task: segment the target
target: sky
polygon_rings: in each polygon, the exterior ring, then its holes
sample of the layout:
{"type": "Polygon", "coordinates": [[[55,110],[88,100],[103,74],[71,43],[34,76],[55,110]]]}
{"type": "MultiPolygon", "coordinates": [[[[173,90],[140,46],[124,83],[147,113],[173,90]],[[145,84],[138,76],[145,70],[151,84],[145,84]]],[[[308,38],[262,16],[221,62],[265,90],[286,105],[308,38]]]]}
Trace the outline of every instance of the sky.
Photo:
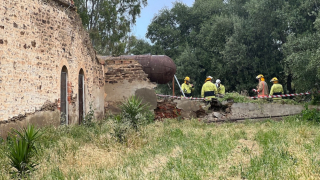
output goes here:
{"type": "MultiPolygon", "coordinates": [[[[176,0],[148,0],[148,5],[141,10],[141,13],[139,18],[137,19],[136,24],[133,28],[132,35],[135,35],[137,38],[142,39],[146,39],[145,35],[147,32],[148,25],[151,23],[152,19],[161,9],[166,7],[168,8],[172,8],[173,4],[176,0]]],[[[185,5],[191,6],[194,2],[194,0],[180,0],[178,1],[187,4],[185,5]]]]}

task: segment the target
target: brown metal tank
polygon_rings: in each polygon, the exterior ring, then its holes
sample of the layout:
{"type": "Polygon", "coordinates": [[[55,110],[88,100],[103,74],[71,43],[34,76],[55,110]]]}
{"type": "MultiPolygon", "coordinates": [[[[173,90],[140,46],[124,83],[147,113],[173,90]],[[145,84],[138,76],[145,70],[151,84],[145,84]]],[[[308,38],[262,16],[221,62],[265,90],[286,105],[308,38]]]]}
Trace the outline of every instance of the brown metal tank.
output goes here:
{"type": "Polygon", "coordinates": [[[148,74],[148,79],[149,77],[150,81],[155,82],[159,84],[165,84],[173,80],[174,75],[176,72],[176,66],[172,59],[165,55],[121,55],[123,56],[119,56],[120,60],[131,59],[137,60],[142,66],[145,73],[148,74]]]}

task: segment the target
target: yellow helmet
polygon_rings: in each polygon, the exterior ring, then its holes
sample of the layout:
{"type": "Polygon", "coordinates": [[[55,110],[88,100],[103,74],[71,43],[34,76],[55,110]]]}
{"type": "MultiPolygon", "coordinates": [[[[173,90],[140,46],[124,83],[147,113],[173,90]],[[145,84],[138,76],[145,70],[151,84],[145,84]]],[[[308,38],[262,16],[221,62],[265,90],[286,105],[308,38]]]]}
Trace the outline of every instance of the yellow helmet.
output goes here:
{"type": "Polygon", "coordinates": [[[272,78],[270,82],[274,82],[279,80],[275,77],[273,78],[272,78]]]}
{"type": "Polygon", "coordinates": [[[187,75],[187,77],[185,77],[184,81],[190,81],[190,79],[187,75]]]}
{"type": "Polygon", "coordinates": [[[257,76],[256,79],[264,78],[265,77],[261,74],[257,76]]]}

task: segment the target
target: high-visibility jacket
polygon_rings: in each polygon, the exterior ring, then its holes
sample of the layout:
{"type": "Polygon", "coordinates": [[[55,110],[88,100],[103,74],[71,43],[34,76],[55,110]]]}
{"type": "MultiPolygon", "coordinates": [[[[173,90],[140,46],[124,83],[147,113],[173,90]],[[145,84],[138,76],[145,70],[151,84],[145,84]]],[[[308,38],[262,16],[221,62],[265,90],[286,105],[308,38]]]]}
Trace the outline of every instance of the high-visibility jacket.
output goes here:
{"type": "MultiPolygon", "coordinates": [[[[283,95],[284,93],[283,86],[280,84],[276,83],[272,85],[270,92],[270,96],[275,95],[283,95]]],[[[274,97],[276,98],[272,98],[275,100],[282,99],[281,97],[274,97]]]]}
{"type": "MultiPolygon", "coordinates": [[[[201,97],[208,98],[215,98],[215,96],[217,93],[217,89],[216,85],[211,82],[212,81],[207,81],[207,83],[206,81],[202,87],[201,93],[201,97]]],[[[211,101],[211,99],[206,99],[206,101],[211,101]]]]}
{"type": "Polygon", "coordinates": [[[225,86],[221,84],[220,84],[219,88],[217,85],[217,89],[219,95],[220,94],[224,95],[225,93],[225,86]]]}
{"type": "Polygon", "coordinates": [[[191,94],[193,90],[194,92],[194,88],[190,85],[192,84],[189,84],[183,83],[181,87],[181,88],[184,93],[186,97],[191,97],[191,94]]]}
{"type": "Polygon", "coordinates": [[[260,81],[257,87],[258,93],[258,97],[261,97],[268,96],[269,92],[268,91],[268,86],[266,82],[264,81],[260,81]]]}

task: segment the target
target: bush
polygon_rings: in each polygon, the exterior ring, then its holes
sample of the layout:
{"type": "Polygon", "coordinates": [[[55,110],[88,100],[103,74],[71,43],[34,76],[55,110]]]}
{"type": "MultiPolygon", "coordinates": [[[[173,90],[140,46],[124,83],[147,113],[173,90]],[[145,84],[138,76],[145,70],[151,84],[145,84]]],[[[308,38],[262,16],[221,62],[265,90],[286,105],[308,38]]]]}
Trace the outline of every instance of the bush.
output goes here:
{"type": "Polygon", "coordinates": [[[123,114],[121,114],[123,118],[128,120],[131,127],[137,131],[138,131],[138,126],[144,124],[145,124],[152,118],[149,113],[150,113],[149,109],[147,105],[142,104],[142,100],[135,96],[133,96],[129,98],[124,102],[120,105],[121,113],[123,114]]]}
{"type": "Polygon", "coordinates": [[[129,121],[125,119],[120,115],[116,115],[114,118],[113,125],[113,133],[110,134],[117,139],[117,141],[121,143],[125,142],[126,138],[127,132],[130,127],[129,121]]]}
{"type": "Polygon", "coordinates": [[[93,106],[91,102],[90,105],[89,110],[88,112],[85,116],[82,122],[83,125],[89,126],[93,126],[94,114],[95,112],[92,106],[93,106]]]}
{"type": "Polygon", "coordinates": [[[36,144],[39,138],[42,134],[41,134],[39,129],[35,129],[33,125],[29,125],[28,127],[21,130],[21,132],[16,130],[12,130],[14,131],[9,135],[7,145],[8,143],[8,147],[7,150],[9,151],[4,154],[9,158],[11,167],[15,169],[15,170],[10,173],[21,177],[22,175],[22,177],[34,170],[37,165],[38,165],[37,160],[34,159],[38,152],[38,148],[37,148],[36,144]]]}
{"type": "Polygon", "coordinates": [[[231,93],[226,93],[223,98],[219,98],[219,101],[227,101],[229,99],[234,99],[232,100],[236,103],[244,103],[255,102],[254,100],[249,97],[241,95],[238,93],[235,92],[231,93]]]}
{"type": "Polygon", "coordinates": [[[309,109],[307,104],[305,107],[305,111],[304,109],[301,114],[302,115],[302,119],[304,120],[316,122],[320,122],[320,111],[319,111],[316,109],[309,109]]]}
{"type": "Polygon", "coordinates": [[[117,139],[117,141],[122,143],[125,142],[128,132],[131,128],[133,129],[137,132],[139,130],[139,126],[146,125],[154,121],[154,112],[150,111],[147,105],[142,104],[142,100],[135,96],[132,96],[120,105],[121,113],[122,114],[113,117],[113,125],[112,123],[113,133],[110,134],[117,139]]]}

